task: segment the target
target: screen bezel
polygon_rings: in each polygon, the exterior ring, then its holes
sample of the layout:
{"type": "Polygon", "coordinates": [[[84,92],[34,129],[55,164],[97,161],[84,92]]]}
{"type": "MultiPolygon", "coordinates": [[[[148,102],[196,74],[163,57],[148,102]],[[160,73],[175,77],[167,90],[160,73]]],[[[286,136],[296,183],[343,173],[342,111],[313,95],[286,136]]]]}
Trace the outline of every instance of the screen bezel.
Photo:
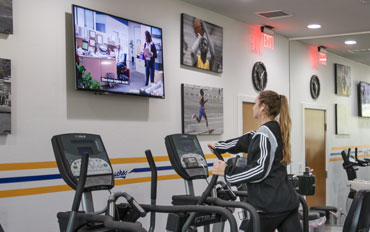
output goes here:
{"type": "MultiPolygon", "coordinates": [[[[72,18],[73,38],[73,42],[74,66],[75,88],[76,90],[80,91],[91,92],[96,94],[113,95],[125,95],[145,97],[154,98],[165,99],[165,84],[164,63],[164,57],[163,46],[164,48],[163,42],[164,44],[163,37],[163,28],[144,23],[129,19],[118,16],[97,10],[96,10],[78,5],[72,4],[72,18]],[[128,21],[146,26],[153,27],[161,30],[161,36],[160,36],[162,51],[162,57],[163,81],[162,79],[163,85],[163,95],[161,96],[157,96],[148,94],[124,92],[109,91],[105,90],[89,89],[78,88],[77,77],[77,72],[76,68],[77,60],[76,39],[75,16],[75,7],[83,8],[84,9],[114,17],[128,21]]],[[[158,38],[157,34],[155,37],[158,38]]]]}
{"type": "Polygon", "coordinates": [[[370,118],[370,114],[369,116],[364,116],[363,112],[362,111],[362,106],[363,104],[361,94],[361,85],[366,85],[369,89],[370,87],[370,83],[364,82],[365,81],[360,81],[358,84],[358,112],[360,117],[366,118],[370,118]]]}

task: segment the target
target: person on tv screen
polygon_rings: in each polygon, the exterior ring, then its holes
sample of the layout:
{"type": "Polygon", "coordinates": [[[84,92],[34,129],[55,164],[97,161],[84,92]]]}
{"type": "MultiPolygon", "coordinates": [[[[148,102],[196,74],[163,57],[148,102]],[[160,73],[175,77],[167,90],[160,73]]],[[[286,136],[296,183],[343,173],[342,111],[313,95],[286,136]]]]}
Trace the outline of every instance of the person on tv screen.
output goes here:
{"type": "Polygon", "coordinates": [[[212,69],[215,58],[215,52],[213,43],[209,35],[208,29],[205,25],[204,21],[200,20],[200,23],[202,30],[197,33],[197,37],[192,47],[191,54],[192,65],[195,67],[202,69],[210,70],[212,69]],[[211,55],[210,59],[208,59],[207,54],[209,49],[211,55]],[[198,51],[200,51],[200,55],[198,55],[198,51]]]}
{"type": "Polygon", "coordinates": [[[117,70],[117,79],[124,79],[122,75],[123,75],[123,70],[124,70],[126,66],[125,62],[125,58],[124,53],[121,48],[120,44],[118,44],[115,53],[116,62],[117,70]]]}
{"type": "MultiPolygon", "coordinates": [[[[287,166],[291,161],[290,133],[291,125],[287,99],[284,95],[280,95],[273,91],[262,91],[257,97],[253,109],[253,117],[257,119],[261,125],[257,131],[251,131],[239,137],[225,141],[220,141],[216,143],[209,143],[208,146],[212,152],[217,151],[221,153],[229,152],[234,154],[242,152],[248,153],[247,157],[238,157],[230,159],[226,162],[219,160],[214,164],[212,171],[214,175],[225,176],[225,180],[230,183],[236,185],[246,183],[248,190],[248,202],[256,208],[259,213],[262,232],[271,232],[277,229],[281,232],[303,232],[299,219],[298,209],[299,205],[299,200],[296,192],[292,185],[288,180],[287,173],[287,166]],[[279,115],[279,122],[275,119],[279,115]]],[[[250,224],[248,227],[246,231],[250,231],[250,224]]]]}
{"type": "Polygon", "coordinates": [[[149,31],[145,31],[145,37],[146,41],[144,45],[144,50],[143,55],[144,55],[146,71],[146,75],[145,86],[146,86],[150,85],[148,84],[154,84],[155,62],[155,58],[157,58],[157,51],[155,45],[152,41],[152,39],[151,35],[149,31]],[[150,83],[149,82],[149,76],[150,78],[150,83]]]}

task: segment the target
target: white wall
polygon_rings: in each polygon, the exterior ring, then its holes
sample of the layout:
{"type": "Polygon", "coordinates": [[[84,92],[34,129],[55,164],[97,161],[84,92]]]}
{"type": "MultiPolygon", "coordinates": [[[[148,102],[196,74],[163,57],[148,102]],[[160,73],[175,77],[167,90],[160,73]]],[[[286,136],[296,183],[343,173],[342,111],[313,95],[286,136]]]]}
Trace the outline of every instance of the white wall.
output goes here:
{"type": "MultiPolygon", "coordinates": [[[[299,164],[305,164],[304,145],[304,135],[303,106],[326,110],[326,121],[327,125],[326,140],[326,165],[328,173],[326,194],[327,205],[332,205],[340,208],[345,209],[345,203],[349,189],[346,185],[347,183],[347,177],[342,166],[342,161],[330,161],[331,158],[339,158],[341,150],[334,150],[331,148],[341,147],[370,145],[366,135],[370,127],[370,120],[358,117],[357,98],[357,85],[359,81],[370,82],[370,67],[343,58],[329,53],[327,57],[327,66],[319,65],[317,69],[312,66],[310,47],[299,42],[295,41],[290,41],[290,61],[291,99],[290,106],[292,119],[292,150],[294,157],[293,168],[293,172],[297,173],[299,168],[299,164]],[[335,76],[334,63],[346,65],[351,67],[352,84],[350,97],[347,97],[335,95],[334,84],[335,76]],[[351,135],[335,135],[335,104],[348,104],[351,108],[351,135]],[[309,83],[312,75],[318,75],[321,85],[321,92],[318,100],[313,100],[310,95],[309,83]]],[[[370,173],[368,168],[360,168],[358,175],[358,179],[370,180],[370,173]]],[[[367,147],[363,151],[367,153],[367,147]]]]}
{"type": "MultiPolygon", "coordinates": [[[[205,153],[210,153],[206,148],[207,142],[238,136],[237,111],[238,96],[256,97],[257,93],[253,88],[251,80],[251,71],[255,61],[263,61],[267,67],[268,75],[268,88],[290,97],[293,121],[293,131],[292,142],[294,163],[303,162],[302,137],[301,104],[306,102],[315,104],[328,105],[328,147],[343,144],[366,144],[365,139],[359,135],[343,138],[334,135],[333,114],[335,97],[333,93],[333,69],[331,64],[317,71],[322,82],[322,92],[318,102],[311,102],[308,89],[309,78],[313,72],[307,65],[307,47],[294,41],[289,53],[289,40],[276,34],[274,50],[262,50],[261,54],[252,54],[250,44],[250,26],[210,11],[175,0],[142,0],[128,1],[114,0],[100,1],[96,0],[72,1],[45,0],[23,1],[13,1],[14,34],[9,36],[0,35],[0,45],[1,57],[12,59],[12,135],[0,136],[1,164],[55,161],[50,141],[52,135],[73,132],[83,132],[101,134],[110,158],[129,157],[143,157],[145,149],[150,148],[155,156],[166,156],[164,137],[169,134],[181,132],[181,107],[180,84],[184,83],[224,88],[224,134],[220,136],[212,135],[199,137],[205,153]],[[163,47],[166,100],[128,96],[104,96],[79,92],[74,89],[74,75],[72,33],[71,3],[163,28],[163,47]],[[216,74],[180,66],[180,13],[187,13],[223,27],[224,40],[223,47],[223,74],[216,74]],[[291,84],[291,96],[289,96],[289,72],[291,84]],[[293,61],[289,66],[289,54],[293,61]]],[[[7,232],[24,231],[58,231],[56,212],[70,210],[73,194],[72,190],[64,192],[0,198],[0,222],[7,232]]],[[[158,204],[170,204],[170,195],[184,193],[183,181],[179,180],[159,181],[158,204]]],[[[0,185],[0,197],[9,194],[9,190],[64,184],[62,180],[24,182],[0,185]]],[[[129,192],[141,202],[149,202],[150,183],[141,183],[121,186],[116,186],[116,190],[129,192]]],[[[58,173],[56,168],[37,170],[0,171],[0,176],[4,177],[27,176],[58,173]]],[[[333,56],[329,56],[329,63],[334,61],[351,65],[354,79],[369,76],[370,68],[333,56]]],[[[353,109],[353,117],[358,127],[354,133],[364,133],[370,126],[368,120],[356,118],[353,109]]],[[[96,209],[103,207],[107,192],[96,193],[96,209]]],[[[164,231],[165,215],[159,215],[157,223],[157,231],[164,231]]],[[[197,192],[201,192],[205,182],[196,182],[197,192]]],[[[146,167],[146,163],[126,165],[130,167],[146,167]]],[[[355,105],[353,96],[348,99],[339,99],[355,105]]],[[[159,172],[160,176],[174,171],[159,172]]],[[[160,162],[161,166],[169,165],[168,162],[160,162]]],[[[121,166],[116,165],[113,169],[118,170],[121,166]]],[[[133,174],[130,178],[138,177],[133,174]]]]}

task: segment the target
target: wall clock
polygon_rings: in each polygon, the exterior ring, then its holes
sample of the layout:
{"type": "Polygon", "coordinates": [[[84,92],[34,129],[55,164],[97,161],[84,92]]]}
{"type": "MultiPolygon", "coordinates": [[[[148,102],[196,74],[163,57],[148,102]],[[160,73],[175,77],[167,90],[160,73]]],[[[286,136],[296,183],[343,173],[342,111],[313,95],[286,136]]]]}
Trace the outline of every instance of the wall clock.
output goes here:
{"type": "Polygon", "coordinates": [[[253,67],[252,72],[252,80],[254,87],[257,91],[261,91],[265,89],[266,88],[267,80],[267,71],[265,65],[261,62],[256,62],[253,67]]]}
{"type": "Polygon", "coordinates": [[[310,82],[310,92],[313,99],[317,99],[319,97],[320,93],[320,84],[319,79],[317,75],[312,75],[310,82]]]}

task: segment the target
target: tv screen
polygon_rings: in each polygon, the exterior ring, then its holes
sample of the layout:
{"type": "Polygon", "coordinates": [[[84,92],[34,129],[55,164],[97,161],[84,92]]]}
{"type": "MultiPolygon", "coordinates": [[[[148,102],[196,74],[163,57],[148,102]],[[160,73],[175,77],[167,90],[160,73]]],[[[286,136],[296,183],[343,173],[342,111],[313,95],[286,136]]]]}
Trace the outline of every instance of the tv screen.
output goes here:
{"type": "Polygon", "coordinates": [[[78,90],[83,90],[101,93],[114,93],[165,98],[164,83],[162,30],[163,29],[123,18],[75,5],[72,5],[74,28],[74,42],[76,65],[76,86],[78,90]]]}
{"type": "Polygon", "coordinates": [[[358,102],[359,102],[358,106],[359,112],[359,116],[364,117],[370,117],[370,84],[365,82],[360,81],[358,85],[358,102]]]}

